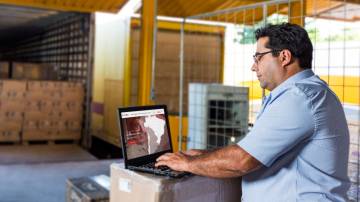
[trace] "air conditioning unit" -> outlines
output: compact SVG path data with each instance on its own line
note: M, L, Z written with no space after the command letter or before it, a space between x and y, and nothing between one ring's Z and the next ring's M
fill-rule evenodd
M240 140L247 134L248 130L249 100L249 87L243 87L227 86L219 84L190 83L189 86L189 90L188 131L188 136L187 149L209 149L221 147L234 143L236 143Z

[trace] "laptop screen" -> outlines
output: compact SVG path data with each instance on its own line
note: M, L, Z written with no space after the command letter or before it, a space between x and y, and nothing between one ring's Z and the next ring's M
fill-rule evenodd
M121 112L121 119L123 130L123 138L126 148L127 159L132 159L160 152L169 150L171 149L171 145L169 137L166 116L165 111L162 107L161 109L150 109Z

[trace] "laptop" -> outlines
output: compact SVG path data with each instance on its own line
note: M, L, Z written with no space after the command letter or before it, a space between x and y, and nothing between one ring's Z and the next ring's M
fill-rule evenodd
M122 108L118 108L118 114L121 132L121 141L124 159L125 167L127 169L149 173L176 178L180 178L190 173L175 171L166 166L155 167L156 159L163 154L173 151L171 140L167 110L166 105L154 105L152 106L143 106Z

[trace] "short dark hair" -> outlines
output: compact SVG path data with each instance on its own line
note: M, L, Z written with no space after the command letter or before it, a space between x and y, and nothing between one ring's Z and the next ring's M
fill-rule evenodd
M276 24L278 25L269 24L256 30L255 33L256 40L263 37L269 37L269 42L264 46L272 50L281 50L286 49L290 51L293 57L299 59L299 64L302 69L312 69L312 57L313 47L308 35L305 29L298 25L289 23L285 23L281 24ZM274 51L272 56L278 56L279 52Z

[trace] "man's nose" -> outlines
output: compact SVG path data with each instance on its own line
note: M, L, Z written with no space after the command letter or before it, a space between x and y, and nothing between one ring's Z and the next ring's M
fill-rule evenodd
M256 71L257 67L257 64L254 62L251 68L252 71Z

